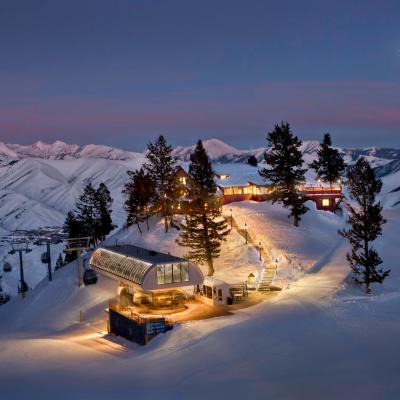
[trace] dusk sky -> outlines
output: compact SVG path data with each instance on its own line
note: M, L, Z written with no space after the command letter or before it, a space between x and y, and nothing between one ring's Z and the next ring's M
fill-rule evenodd
M264 145L266 133L282 120L290 122L294 132L304 140L319 140L329 130L336 146L400 146L400 1L279 1L191 0L172 1L100 0L59 1L55 0L3 0L0 4L0 142L31 143L39 139L51 141L58 139L79 144L92 143L105 144L141 151L148 141L163 132L173 144L189 145L199 138L217 137L238 147L247 148Z

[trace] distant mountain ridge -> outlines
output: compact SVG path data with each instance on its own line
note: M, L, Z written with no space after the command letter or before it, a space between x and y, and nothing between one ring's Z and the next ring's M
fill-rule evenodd
M51 144L39 141L31 145L7 144L0 142L0 156L15 159L33 158L59 160L86 158L91 158L115 160L132 160L144 157L145 152L136 152L109 146L93 144L81 146L74 144L68 144L58 140ZM211 160L215 162L227 163L228 162L237 163L246 162L249 156L254 155L260 162L266 149L262 147L254 149L238 149L230 145L219 139L203 139L203 144L208 153ZM358 157L363 156L368 157L371 162L377 166L383 165L393 160L400 160L400 149L390 148L368 147L366 148L337 148L345 158L347 162L355 161ZM174 148L174 154L177 159L181 161L189 161L191 153L195 146L178 146ZM319 146L319 141L304 141L301 148L304 155L315 156L317 150Z
M69 144L58 140L51 144L46 143L42 141L38 141L31 145L7 144L0 142L0 155L18 159L33 158L59 160L79 158L98 158L114 160L125 160L134 159L143 155L140 153L132 152L108 146L91 144L81 146L74 144Z

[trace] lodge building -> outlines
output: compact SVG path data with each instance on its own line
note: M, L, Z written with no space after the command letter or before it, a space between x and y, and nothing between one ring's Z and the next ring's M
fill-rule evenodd
M215 171L215 181L218 188L218 194L223 205L235 202L248 200L259 201L267 201L271 189L270 185L263 180L256 167L246 164L241 164L217 164L213 166ZM318 210L335 211L343 198L342 187L341 183L335 183L331 185L318 182L311 184L303 184L299 186L299 190L304 194L307 199L311 200L315 203ZM178 170L179 179L181 184L185 186L189 178L187 172L188 168L188 164L184 163Z

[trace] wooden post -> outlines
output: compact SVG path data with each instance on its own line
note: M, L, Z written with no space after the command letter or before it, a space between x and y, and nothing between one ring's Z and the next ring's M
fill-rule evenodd
M81 263L82 265L81 256L81 250L77 250L77 271L78 283L78 287L81 287L82 285L82 273Z

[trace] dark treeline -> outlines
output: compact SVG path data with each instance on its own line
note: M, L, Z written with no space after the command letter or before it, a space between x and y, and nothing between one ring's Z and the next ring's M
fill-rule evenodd
M101 182L97 189L93 187L89 182L85 187L76 204L76 210L68 212L64 225L64 231L68 238L91 237L94 245L103 240L115 227L112 221L112 206L113 200L107 186ZM67 253L65 260L70 263L76 257L75 253Z

